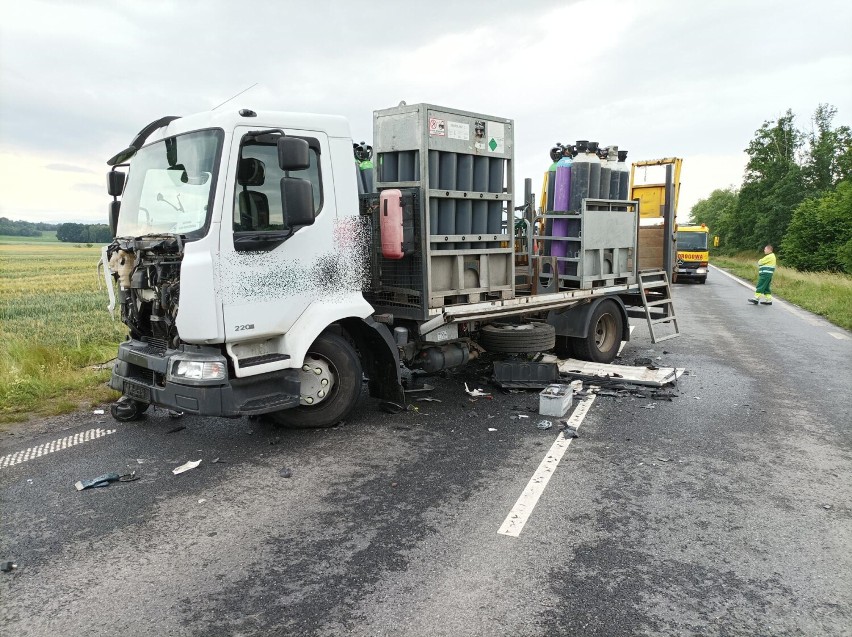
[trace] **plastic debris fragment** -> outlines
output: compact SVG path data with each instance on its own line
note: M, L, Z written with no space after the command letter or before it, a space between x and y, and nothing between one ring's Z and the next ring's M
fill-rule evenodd
M201 464L202 460L200 459L196 461L189 461L182 465L176 468L172 471L174 475L178 475L185 472L195 468Z

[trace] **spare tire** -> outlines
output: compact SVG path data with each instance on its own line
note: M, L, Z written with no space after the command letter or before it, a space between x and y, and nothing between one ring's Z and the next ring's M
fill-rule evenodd
M488 351L507 353L531 353L550 350L555 346L556 337L554 327L545 323L529 323L527 324L492 324L482 327L480 331L479 343Z

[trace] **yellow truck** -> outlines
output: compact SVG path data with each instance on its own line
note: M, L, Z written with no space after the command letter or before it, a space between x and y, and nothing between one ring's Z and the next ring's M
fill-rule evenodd
M706 283L709 261L708 239L709 230L704 223L699 225L676 226L676 264L674 270L674 276L678 279L694 279L702 283Z

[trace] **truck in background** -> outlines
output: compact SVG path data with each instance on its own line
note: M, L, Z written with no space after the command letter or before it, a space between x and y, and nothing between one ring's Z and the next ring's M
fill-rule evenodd
M150 404L200 415L232 417L266 414L284 426L332 427L358 403L364 374L372 397L403 403L402 366L430 373L464 364L481 349L512 353L548 351L609 363L629 335L627 307L665 311L660 322L676 324L670 302L653 300L668 291L668 273L655 264L653 289L643 289L642 253L637 243L639 208L635 201L583 198L576 210L560 213L569 250L560 257L535 254L533 232L526 234L526 254L519 260L514 230L514 121L427 104L402 105L374 112L375 164L353 163L353 145L347 120L336 116L244 110L207 112L185 117L164 117L143 128L126 148L108 161L109 220L115 239L102 254L113 307L117 304L130 335L120 346L109 385L123 394L111 411L116 420L136 420ZM527 200L528 229L534 225L531 193ZM375 165L375 192L364 173Z
M695 225L677 226L676 231L677 257L675 269L678 279L693 279L701 283L706 283L709 267L709 248L708 244L709 230L705 224Z

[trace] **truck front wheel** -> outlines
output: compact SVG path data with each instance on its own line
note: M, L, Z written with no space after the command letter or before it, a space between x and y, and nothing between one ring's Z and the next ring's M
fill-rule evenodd
M345 418L356 405L361 393L362 377L362 367L356 351L349 341L342 337L332 333L323 333L311 346L305 357L301 372L300 406L270 414L270 418L279 425L291 428L325 428L333 426Z
M588 330L588 335L584 338L572 339L573 349L578 358L600 363L609 363L615 358L622 339L623 327L623 319L617 304L609 299L600 303L591 314Z

